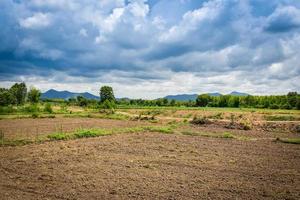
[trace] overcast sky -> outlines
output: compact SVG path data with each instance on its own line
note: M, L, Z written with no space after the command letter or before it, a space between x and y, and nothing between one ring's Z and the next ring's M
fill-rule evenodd
M116 96L136 98L156 98L170 94L215 92L228 93L234 90L255 94L284 94L290 91L300 91L300 0L153 0L0 0L0 83L2 87L9 87L12 83L23 81L44 91L51 89L97 93L103 84L113 86Z

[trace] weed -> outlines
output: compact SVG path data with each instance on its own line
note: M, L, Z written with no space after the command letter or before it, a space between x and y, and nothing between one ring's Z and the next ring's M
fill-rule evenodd
M70 138L70 136L65 133L53 133L55 134L51 134L46 137L49 138L51 140L66 140Z
M276 138L276 141L283 142L281 143L296 144L300 144L300 138Z

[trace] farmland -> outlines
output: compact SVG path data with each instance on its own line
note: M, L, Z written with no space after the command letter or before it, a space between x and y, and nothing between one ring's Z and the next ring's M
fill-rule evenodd
M241 199L300 199L300 135L299 131L300 119L300 112L296 110L279 110L236 108L197 108L175 107L117 107L113 113L74 106L66 107L63 112L61 107L53 105L52 113L41 112L36 115L24 112L5 113L1 114L0 129L2 134L0 151L1 161L0 166L1 198L6 199L151 199L228 199L237 198Z

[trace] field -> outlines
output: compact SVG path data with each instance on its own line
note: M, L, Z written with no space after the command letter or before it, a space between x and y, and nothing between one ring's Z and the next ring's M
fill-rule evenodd
M288 110L203 108L187 108L181 107L173 108L163 107L157 108L137 107L117 108L114 113L104 113L96 110L71 107L63 113L59 107L54 107L54 113L41 113L37 116L27 113L2 114L0 122L1 139L0 156L0 199L300 199L300 111Z

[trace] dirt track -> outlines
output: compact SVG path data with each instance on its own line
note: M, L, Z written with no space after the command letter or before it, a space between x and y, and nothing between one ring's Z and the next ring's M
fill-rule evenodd
M0 148L0 199L136 199L300 199L300 146L287 144L277 143L270 141L245 141L176 135L167 135L156 133L141 133L139 134L123 134L87 139L82 139L60 142L52 142L36 145L31 145L19 147L6 147Z

